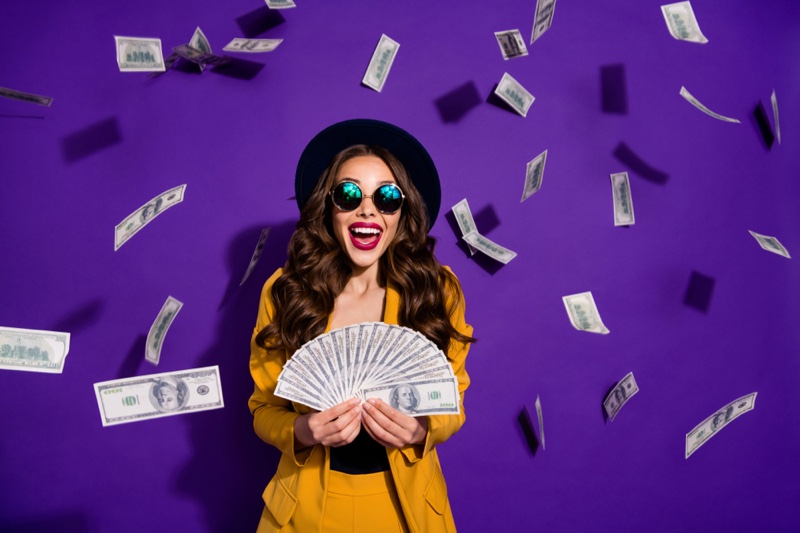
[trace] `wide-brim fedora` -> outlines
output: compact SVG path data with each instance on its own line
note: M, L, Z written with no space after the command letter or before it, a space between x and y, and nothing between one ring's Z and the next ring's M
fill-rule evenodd
M314 187L336 154L351 146L360 144L382 147L394 155L404 166L413 184L419 192L426 206L429 219L427 229L431 228L439 212L441 201L441 190L438 172L428 152L418 140L405 130L387 122L371 119L351 119L334 124L324 129L311 140L302 153L298 163L295 179L296 202L301 210L309 198Z

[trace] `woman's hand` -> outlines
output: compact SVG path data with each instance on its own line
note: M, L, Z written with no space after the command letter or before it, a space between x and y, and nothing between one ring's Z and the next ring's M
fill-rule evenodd
M361 422L360 418L361 408L359 399L354 398L323 411L302 415L295 419L294 425L295 441L300 449L319 444L336 447L344 445L353 441L359 433Z
M379 399L371 399L363 404L362 423L365 428L372 438L384 446L392 448L400 448L407 445L423 443L427 435L428 425L428 418L424 416L416 418L402 413Z

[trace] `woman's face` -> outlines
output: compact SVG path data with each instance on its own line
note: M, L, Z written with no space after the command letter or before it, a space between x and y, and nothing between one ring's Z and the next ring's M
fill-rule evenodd
M382 185L396 182L388 166L377 156L358 156L348 160L340 166L336 176L334 186L343 181L355 182L362 191L362 201L356 209L351 211L343 211L332 205L332 224L335 237L346 254L353 270L363 270L377 267L378 261L394 238L396 234L402 208L391 214L384 214L377 210L370 196Z
M160 404L163 408L170 409L174 409L179 407L178 397L177 390L171 387L167 386L163 386L158 389L157 394L157 398Z

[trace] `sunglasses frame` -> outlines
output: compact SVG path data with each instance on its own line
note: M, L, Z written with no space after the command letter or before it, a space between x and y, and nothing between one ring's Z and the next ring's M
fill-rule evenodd
M405 195L401 188L395 183L386 183L378 187L372 194L368 195L365 194L359 184L352 181L344 180L340 182L332 189L328 193L334 206L341 211L348 212L356 210L366 198L372 199L373 204L378 211L383 214L390 215L396 213L401 209L405 199ZM384 211L375 203L374 198L375 194L383 187L393 187L400 192L400 205L394 211ZM359 191L361 195L359 203L351 209L346 209L338 205L334 197L334 191L345 184L350 184L356 187Z

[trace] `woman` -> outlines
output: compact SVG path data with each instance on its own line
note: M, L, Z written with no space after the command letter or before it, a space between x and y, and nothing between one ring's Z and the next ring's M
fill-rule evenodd
M264 492L265 506L257 532L411 531L416 532L456 531L435 446L450 437L464 422L463 395L470 382L464 365L473 329L464 321L464 302L458 281L449 269L440 265L433 255L434 240L426 234L438 213L440 198L438 174L425 148L406 131L384 122L362 119L337 123L318 134L305 149L298 164L295 183L301 217L290 242L288 262L265 283L251 346L250 370L256 386L249 403L257 435L283 452L277 471ZM273 395L279 374L286 360L304 343L332 329L371 320L403 325L421 332L445 352L458 379L461 404L460 414L412 417L379 400L361 401L355 398L321 412Z

